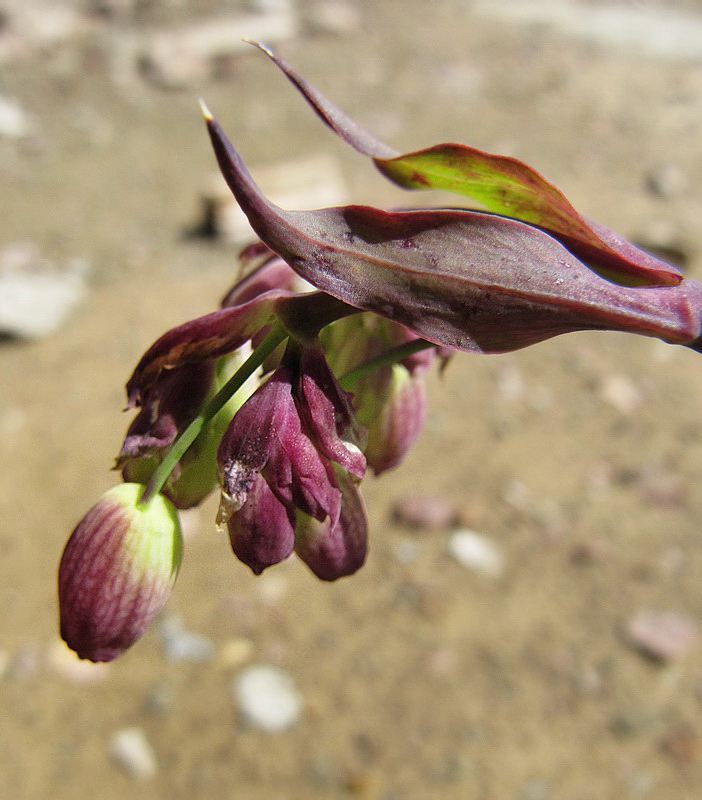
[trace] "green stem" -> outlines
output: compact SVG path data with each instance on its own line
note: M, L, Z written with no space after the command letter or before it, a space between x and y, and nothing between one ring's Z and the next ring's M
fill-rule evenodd
M430 347L436 347L433 343L420 339L416 339L388 350L345 373L339 380L343 389L347 391L351 389L354 383L367 375L380 368L397 363L413 354Z
M143 506L159 493L173 470L188 449L194 442L203 429L265 360L289 335L281 325L275 323L268 334L239 368L182 432L170 448L162 462L158 466L151 477L138 504Z

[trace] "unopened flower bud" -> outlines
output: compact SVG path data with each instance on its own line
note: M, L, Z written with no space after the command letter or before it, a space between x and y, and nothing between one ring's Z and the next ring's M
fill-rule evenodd
M82 658L97 662L113 660L137 640L162 608L170 595L182 559L182 535L177 513L173 505L161 495L154 496L147 504L138 505L145 487L140 484L123 483L107 491L82 519L72 533L64 550L59 569L59 596L61 635L68 645Z
M426 395L423 379L413 376L402 364L396 364L389 368L390 378L375 415L368 421L368 444L365 454L369 465L377 475L386 470L394 468L402 461L417 439L423 427L426 414Z

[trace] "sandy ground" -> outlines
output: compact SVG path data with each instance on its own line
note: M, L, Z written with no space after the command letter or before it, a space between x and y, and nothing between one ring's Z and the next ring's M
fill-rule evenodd
M646 798L692 800L702 792L702 654L696 644L672 660L656 664L632 647L624 633L637 612L660 609L702 623L702 425L699 414L702 374L699 355L652 340L608 334L574 334L507 357L460 356L429 382L430 416L420 441L401 469L363 485L372 524L368 565L353 578L325 585L292 560L255 579L235 558L213 525L214 502L189 515L186 560L167 613L213 644L209 659L173 662L165 658L158 626L109 670L81 673L57 643L55 573L62 546L75 521L116 478L109 470L125 429L123 384L142 351L164 329L213 308L234 274L234 248L186 236L199 217L199 195L214 165L195 99L204 96L254 170L320 152L338 160L352 201L389 206L427 200L396 191L328 133L263 57L252 51L225 60L213 74L190 75L181 90L162 89L134 68L133 38L147 31L186 28L197 21L187 3L112 3L113 15L58 41L29 44L0 64L0 94L16 99L32 120L30 136L0 139L0 246L28 239L57 265L79 257L90 265L90 292L70 321L52 336L35 342L5 341L0 348L0 423L3 478L0 487L0 796L18 800L80 798L291 798L570 800ZM353 0L337 7L337 31L319 25L323 4L298 2L299 31L278 45L281 52L336 102L400 149L454 140L523 158L557 183L581 211L636 239L674 246L686 256L686 273L701 278L702 60L606 39L537 21L499 20L470 2ZM440 494L467 524L500 547L506 566L499 578L468 571L446 555L450 530L411 530L393 520L392 509L401 497ZM248 664L275 664L291 675L304 703L295 727L274 735L244 725L232 699L231 682ZM109 754L116 731L140 728L156 756L157 774L140 780L129 776ZM669 13L686 12L690 35L702 21L698 2L668 3ZM199 5L199 17L241 11L237 3ZM595 14L605 3L554 4ZM8 3L5 37L21 4ZM650 3L627 3L630 14L650 10ZM85 3L75 3L76 19L87 19Z

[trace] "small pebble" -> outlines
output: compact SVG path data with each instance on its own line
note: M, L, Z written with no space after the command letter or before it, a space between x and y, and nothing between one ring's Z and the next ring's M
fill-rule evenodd
M237 707L246 723L268 733L282 732L294 726L297 722L301 712L302 700L290 675L277 667L266 665L255 665L244 670L235 677L233 684L233 694Z
M156 757L142 729L137 727L131 727L117 730L110 739L108 750L110 757L131 777L137 780L146 780L154 777L158 771Z
M400 564L407 565L414 563L421 553L421 543L413 539L405 538L393 544L392 551L395 561Z
M681 766L686 766L698 760L700 755L700 737L692 726L686 723L678 723L669 730L660 742L662 752L669 757L671 761Z
M255 648L253 642L249 639L243 637L239 637L230 640L223 645L218 655L218 662L220 666L226 669L237 668L241 666L252 657Z
M461 529L451 534L447 546L447 552L455 561L463 567L489 577L498 577L504 572L504 559L501 551L492 540L480 534L468 529Z
M643 399L641 393L634 383L624 376L618 375L611 375L606 377L602 380L598 389L598 394L599 398L623 414L630 414L639 408Z
M20 139L29 136L32 132L32 127L28 115L16 100L2 95L0 95L0 136L9 139Z
M83 299L86 291L85 276L86 268L84 262L77 260L66 268L59 270L42 258L36 245L30 242L18 242L7 246L0 253L0 332L21 338L34 339L46 336L54 332L62 325Z
M668 663L679 659L688 653L697 640L699 627L697 622L689 616L680 613L655 610L640 610L628 621L625 631L626 637L630 644L646 656L661 663Z
M212 657L214 650L214 645L212 641L198 634L185 630L182 621L178 616L172 615L162 619L160 626L163 652L167 660L175 662L206 662Z
M397 501L393 510L393 516L396 521L414 528L425 528L435 530L446 529L455 521L456 511L453 505L447 498L436 495L422 495L413 494L402 498Z
M667 163L659 166L650 171L647 177L647 186L650 192L660 199L670 199L678 195L687 188L687 180L684 172L679 165L672 163Z

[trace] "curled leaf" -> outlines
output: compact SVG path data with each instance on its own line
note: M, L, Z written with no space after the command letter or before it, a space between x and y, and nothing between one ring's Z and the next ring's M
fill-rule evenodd
M702 285L688 279L676 286L650 287L626 287L607 281L592 271L552 236L538 228L500 216L465 210L428 210L389 213L369 207L351 206L309 211L285 211L273 205L259 191L240 157L216 121L209 115L205 118L222 173L260 239L289 263L296 272L319 289L355 308L371 311L401 324L433 344L469 351L504 352L524 347L563 333L579 330L617 330L657 337L672 343L696 345L702 323Z
M678 285L682 279L681 273L673 266L638 248L604 226L579 214L559 189L535 170L517 159L491 154L461 144L442 144L407 154L402 154L380 141L337 108L274 53L260 44L253 43L266 53L298 89L321 119L350 146L372 159L380 171L393 182L407 189L437 189L451 191L479 202L489 211L541 227L559 239L576 255L605 277L624 285Z

